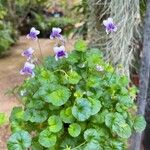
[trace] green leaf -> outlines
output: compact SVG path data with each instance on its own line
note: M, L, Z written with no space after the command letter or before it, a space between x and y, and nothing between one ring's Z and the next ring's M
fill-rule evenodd
M130 137L132 133L131 134L131 129L127 123L121 124L123 123L119 124L114 124L112 127L112 131L122 138L126 138L126 139Z
M24 114L24 120L27 121L38 123L42 123L42 122L46 121L46 120L48 116L48 114L46 110L41 110L31 109L27 109Z
M35 141L37 142L33 141L35 142L32 142L31 149L34 150L43 150L43 147L38 143L40 142Z
M87 85L87 86L92 88L96 88L100 87L101 83L101 81L100 77L96 76L90 76L89 78L88 76Z
M84 150L102 150L102 149L98 141L93 140L89 142L88 142L85 147Z
M87 49L87 45L85 41L83 40L78 40L75 44L74 48L75 46L75 50L82 52L85 52Z
M0 113L0 126L6 123L6 117L4 113Z
M81 77L82 76L78 75L78 73L74 71L71 71L67 74L69 75L68 78L70 84L76 84L80 81Z
M141 132L145 129L146 125L146 122L143 116L139 115L140 116L136 116L136 118L135 118L133 126L136 132Z
M132 107L134 103L133 99L130 98L130 96L117 96L119 102L123 105L127 106L128 107Z
M46 129L42 131L39 136L39 140L38 140L41 145L47 148L51 148L51 147L55 146L57 139L56 135L49 131L49 129Z
M52 116L48 119L49 129L50 131L55 133L60 131L61 130L63 125L61 120L59 116L54 115Z
M91 102L92 110L91 115L93 115L97 114L100 110L102 106L101 105L100 101L98 100L94 100L96 99L89 98L90 102Z
M8 148L8 150L24 150L30 147L31 145L31 137L29 133L25 131L21 130L23 131L19 131L11 135L9 139L7 144Z
M76 147L76 146L79 142L78 143L78 138L74 138L68 135L66 136L62 139L60 140L62 141L60 145L61 150L62 149L65 149L66 147L67 146L72 147Z
M111 128L114 120L114 114L112 113L108 113L107 115L106 113L105 119L105 123L107 127Z
M17 121L12 121L11 124L11 128L12 132L16 132L24 129L25 125L23 120L19 120Z
M44 107L45 103L45 102L40 100L34 99L33 99L26 105L28 108L35 109L42 109Z
M80 55L75 51L72 51L69 55L67 59L68 62L72 64L78 63L80 59Z
M111 144L111 149L116 150L123 150L127 148L124 147L124 143L120 141L112 140L111 139L110 146Z
M83 98L79 99L78 100L77 98L76 103L72 108L72 113L75 118L80 121L84 121L88 119L91 115L92 110L91 109L91 104L87 99Z
M79 136L79 135L81 132L81 128L79 124L75 123L71 124L70 123L68 130L69 134L73 137L75 137Z
M57 82L57 77L53 74L55 73L48 71L50 70L45 70L43 67L40 72L40 74L38 78L38 81L42 84L46 84L47 82L52 83Z
M61 110L60 115L60 117L64 123L73 123L75 119L73 115L72 116L72 112L71 107L69 107L66 109Z
M75 97L78 98L82 98L83 94L84 96L84 91L80 90L82 89L77 89L75 93L74 94Z
M99 134L96 129L89 128L91 129L87 129L84 133L84 139L88 142L95 140L99 140L100 138Z
M10 119L10 121L22 120L23 118L24 112L22 108L23 107L14 107L12 111L9 119Z
M102 55L99 49L90 49L92 50L88 51L87 55L86 58L87 56L88 66L92 68L96 66L97 64L101 64L102 62Z
M97 123L101 124L105 122L105 116L109 113L107 109L103 110L102 112L100 112L92 117L92 121L93 123Z
M60 106L65 104L68 100L70 96L70 90L68 88L61 86L59 86L58 89L55 90L51 93L46 96L45 99L46 102L50 102L55 106Z

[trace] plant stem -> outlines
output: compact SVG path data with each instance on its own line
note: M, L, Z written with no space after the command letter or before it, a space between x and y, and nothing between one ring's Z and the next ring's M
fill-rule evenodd
M63 70L57 70L53 72L59 72L59 71L63 73L67 76L69 75Z
M70 150L74 150L82 146L86 143L86 141L82 143L76 147Z

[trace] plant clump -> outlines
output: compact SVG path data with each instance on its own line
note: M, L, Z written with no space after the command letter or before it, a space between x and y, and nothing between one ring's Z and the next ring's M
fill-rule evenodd
M35 65L34 71L34 75L26 79L24 83L20 88L22 100L24 107L15 107L12 112L10 118L12 133L8 141L8 150L24 150L30 148L33 150L59 150L63 149L68 150L123 150L127 149L127 142L133 132L140 132L144 130L145 126L145 121L143 116L136 116L136 106L134 101L136 96L137 88L129 86L129 81L126 76L116 73L114 68L103 60L103 55L100 50L95 48L89 49L83 40L80 40L75 43L74 50L67 54L61 46L55 47L55 56L49 56L43 60L43 64L39 65Z

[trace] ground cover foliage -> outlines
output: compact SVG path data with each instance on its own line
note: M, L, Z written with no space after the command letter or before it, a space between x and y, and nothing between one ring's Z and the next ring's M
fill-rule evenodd
M116 72L116 68L114 68L103 60L103 55L100 50L95 48L89 49L84 41L80 40L75 43L74 50L68 53L68 58L63 58L56 61L54 56L49 56L43 60L42 65L36 65L34 70L35 76L30 78L27 78L19 90L23 93L22 98L23 107L15 107L12 111L10 119L12 134L8 141L8 150L24 150L30 148L33 150L59 150L63 149L68 150L124 150L128 148L128 140L134 131L139 132L144 130L146 124L143 116L136 116L136 106L134 101L136 97L137 89L133 86L129 86L129 80L125 75L117 74Z

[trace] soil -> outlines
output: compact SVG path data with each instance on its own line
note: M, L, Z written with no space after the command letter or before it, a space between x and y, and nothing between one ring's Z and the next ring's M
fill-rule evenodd
M13 89L16 86L22 84L25 77L20 75L19 72L19 70L23 67L24 63L26 60L21 54L23 50L28 48L31 47L35 50L36 54L37 57L40 58L40 54L38 45L37 41L32 41L25 38L25 36L21 36L16 44L10 48L10 54L6 57L0 59L0 112L4 112L9 118L11 111L14 106L20 106L21 104L17 98L13 95L7 94L9 90ZM0 150L7 150L6 146L6 142L10 135L10 131L9 124L6 125L0 128ZM43 56L53 55L53 50L54 42L48 39L40 39L39 41L42 48ZM75 40L68 40L66 46L67 50L70 50L72 48L74 41Z

